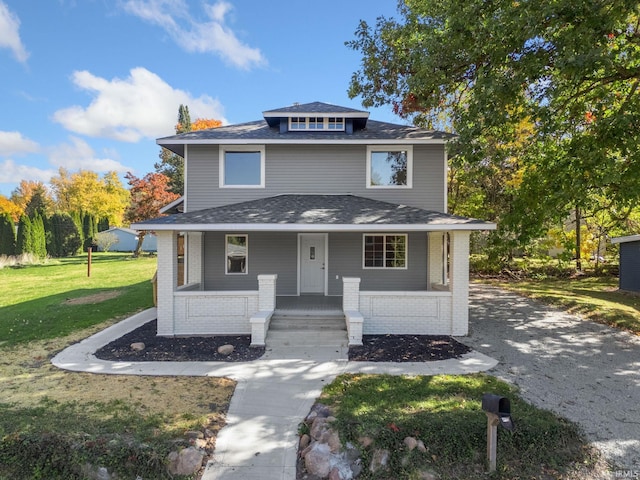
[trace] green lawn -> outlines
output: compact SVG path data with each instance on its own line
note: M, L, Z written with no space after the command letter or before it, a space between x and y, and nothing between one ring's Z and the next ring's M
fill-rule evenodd
M94 253L92 257L91 277L87 276L87 254L66 259L50 260L46 264L16 268L4 268L0 270L0 283L2 290L0 297L0 346L8 346L28 342L32 340L61 337L77 330L123 316L153 306L151 280L156 268L156 257L131 258L131 254ZM88 298L89 302L71 300L98 294L115 297L95 302Z
M373 438L373 446L364 449L363 479L385 478L420 479L427 473L436 474L439 479L480 479L587 478L586 474L603 468L598 456L588 445L577 426L547 411L540 410L520 399L515 388L490 376L482 374L458 376L420 376L358 375L344 374L324 388L320 402L332 407L337 419L334 425L340 433L342 443L349 442L359 446L359 438L365 436ZM516 427L513 433L500 428L498 434L498 469L491 477L486 474L486 439L487 417L481 409L481 396L488 392L507 396L511 401L511 411ZM375 449L388 449L391 455L390 470L373 475L368 468ZM407 435L422 440L427 448L426 454L417 450L408 451L402 442ZM604 478L600 474L589 478Z
M585 276L583 277L555 279L557 278L531 279L512 281L488 281L490 283L539 300L547 304L557 306L564 310L595 321L640 334L640 296L618 291L618 279L614 277L605 277Z

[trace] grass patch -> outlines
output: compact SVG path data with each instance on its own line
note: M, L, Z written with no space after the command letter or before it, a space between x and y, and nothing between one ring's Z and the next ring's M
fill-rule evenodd
M364 450L364 468L361 479L384 478L420 479L425 472L434 472L442 479L486 479L486 417L481 408L482 393L492 392L509 397L516 429L513 433L500 429L498 436L498 470L491 478L512 479L553 478L590 478L585 474L595 468L598 458L581 434L577 426L546 411L540 410L520 399L515 389L507 384L487 375L401 377L385 375L357 375L345 374L325 387L320 401L336 411L336 423L343 444L347 441L357 445L359 437L368 436L374 440L373 446ZM390 470L373 475L368 469L374 449L388 449L391 453ZM423 453L416 450L409 452L402 442L409 435L423 441L428 451Z
M150 281L156 268L156 257L131 258L131 254L97 253L92 256L91 277L87 277L87 256L82 255L66 259L52 260L45 264L16 268L0 268L0 283L3 287L3 294L0 299L0 345L5 346L17 345L34 340L54 338L67 335L73 331L121 317L152 306L152 286ZM94 301L83 302L71 300L93 296Z
M585 276L581 277L559 279L555 278L529 279L515 281L493 280L483 280L486 282L541 301L546 304L559 307L569 312L591 320L635 333L640 335L640 296L618 291L618 279L614 277Z
M152 286L150 281L156 268L156 257L134 259L128 254L98 253L93 255L91 278L87 277L86 256L48 261L44 264L0 269L0 281L4 289L0 301L0 480L65 480L97 478L96 468L104 467L121 478L169 479L166 464L168 452L188 445L184 431L209 429L214 443L217 431L222 427L235 382L222 378L161 377L106 375L67 372L52 366L49 360L58 351L105 328L119 319L152 305ZM87 462L93 466L93 472L86 471Z

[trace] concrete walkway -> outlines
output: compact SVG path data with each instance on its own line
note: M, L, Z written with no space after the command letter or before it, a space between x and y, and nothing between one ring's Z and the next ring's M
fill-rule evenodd
M498 363L492 358L474 351L457 360L403 363L348 362L346 349L301 347L270 349L260 360L238 363L214 362L112 362L96 359L94 352L111 341L155 318L155 309L150 309L110 327L64 350L53 358L53 364L66 370L108 374L210 376L230 378L238 382L228 410L225 427L219 432L213 459L207 466L202 480L272 480L294 480L296 475L297 433L298 425L308 412L324 386L340 374L346 372L382 373L415 375L458 374L472 373L491 369Z

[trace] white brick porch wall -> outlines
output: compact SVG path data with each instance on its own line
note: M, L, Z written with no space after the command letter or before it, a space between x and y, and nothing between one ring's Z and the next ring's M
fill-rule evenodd
M250 318L258 309L258 291L218 291L214 292L192 291L179 291L174 293L175 303L175 329L172 335L243 334L251 334Z
M360 295L360 312L364 318L363 329L363 334L385 334L452 335L451 322L451 292L408 292L402 291L396 292L362 291Z
M174 291L177 284L177 237L174 231L157 231L157 253L158 257L157 266L157 334L163 336L170 336L174 335Z

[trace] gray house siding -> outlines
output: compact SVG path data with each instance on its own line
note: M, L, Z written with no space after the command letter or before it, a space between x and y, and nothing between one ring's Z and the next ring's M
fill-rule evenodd
M265 166L265 188L219 188L219 145L190 145L187 152L186 182L187 188L187 210L193 211L288 193L311 194L352 194L369 198L436 211L445 211L445 166L443 145L414 145L413 150L413 188L366 189L366 145L266 145Z
M205 266L204 289L229 291L236 290L258 290L257 276L261 274L277 274L277 295L296 295L298 286L298 233L254 232L248 234L248 273L244 275L225 275L225 233L213 232L206 232L204 242L204 258ZM329 295L342 295L342 277L356 276L361 278L361 290L386 291L418 291L427 289L427 236L423 233L412 233L408 235L408 268L400 270L363 269L363 233L330 233L328 237L328 256L327 269ZM228 232L232 234L241 234L244 232Z
M206 232L204 242L204 259L205 265L204 290L258 290L257 276L261 274L277 274L277 295L297 295L297 233L253 232L248 234L248 273L227 275L225 271L225 233L211 232ZM229 234L243 234L243 232L229 232Z
M363 233L331 233L329 237L329 272L328 291L329 295L342 295L342 277L361 277L360 290L365 291L418 291L427 289L427 235L423 233L409 233L407 241L407 269L363 269ZM386 233L384 232L371 232L375 233Z
M640 292L640 241L624 242L620 244L620 289L630 291Z

